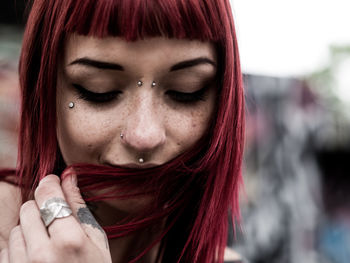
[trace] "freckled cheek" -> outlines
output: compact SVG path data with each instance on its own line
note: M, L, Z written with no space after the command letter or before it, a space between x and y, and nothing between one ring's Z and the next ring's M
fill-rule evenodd
M108 114L98 114L84 110L75 109L75 111L67 111L60 114L58 122L58 136L60 139L60 146L66 153L74 158L74 155L81 156L82 159L92 160L87 156L96 158L101 152L104 146L108 144L112 140L115 135L115 128L111 122Z
M172 121L169 123L172 123L172 130L173 130L172 134L174 134L176 138L177 145L181 147L181 151L186 150L198 141L204 134L208 128L211 117L211 109L203 107L189 112L185 116L184 114L176 116L176 114L173 114Z

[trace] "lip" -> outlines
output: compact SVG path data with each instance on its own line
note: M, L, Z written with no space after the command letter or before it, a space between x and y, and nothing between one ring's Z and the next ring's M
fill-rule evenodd
M159 164L151 163L142 164L136 163L117 164L115 164L105 163L105 165L113 167L131 168L136 169L143 169L152 168L158 166L159 166Z

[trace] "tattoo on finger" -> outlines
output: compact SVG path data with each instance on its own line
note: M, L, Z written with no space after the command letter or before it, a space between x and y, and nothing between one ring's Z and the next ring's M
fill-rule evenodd
M79 220L82 224L86 224L92 226L92 227L97 229L100 231L101 231L104 236L106 244L106 248L108 249L108 240L106 234L103 229L96 220L94 216L92 214L90 210L87 207L83 207L78 209L77 216Z

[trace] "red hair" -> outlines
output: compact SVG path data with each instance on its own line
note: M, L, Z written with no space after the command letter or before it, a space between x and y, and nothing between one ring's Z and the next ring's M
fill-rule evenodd
M185 39L196 39L216 43L219 58L218 91L217 108L208 132L196 146L187 153L160 167L137 171L89 165L74 165L82 192L95 189L108 188L116 184L134 193L128 196L118 196L112 191L107 191L105 195L88 199L89 201L110 198L123 198L150 193L155 194L155 201L148 212L105 229L110 238L122 236L151 225L166 217L165 229L154 243L160 241L163 254L162 262L198 262L203 263L222 262L227 239L229 214L235 220L239 219L238 190L241 183L241 169L244 135L244 98L238 50L232 15L228 0L64 0L56 1L34 0L25 31L19 69L22 98L21 119L17 173L21 185L24 200L30 199L40 179L51 173L58 172L62 163L62 157L58 146L56 134L56 88L57 68L67 34L74 33L99 37L120 36L129 41L155 36ZM136 259L142 256L153 244L149 245Z

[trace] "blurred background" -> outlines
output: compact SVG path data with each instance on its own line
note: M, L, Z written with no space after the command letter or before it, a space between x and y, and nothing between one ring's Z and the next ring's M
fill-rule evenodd
M246 189L241 198L242 214L242 225L235 238L230 238L229 242L242 256L246 262L259 263L350 263L350 181L348 164L350 160L350 35L348 28L350 24L350 1L343 0L231 0L238 36L246 93L247 126L244 174ZM0 167L14 167L16 162L19 102L17 66L23 30L24 0L2 0L0 6Z

